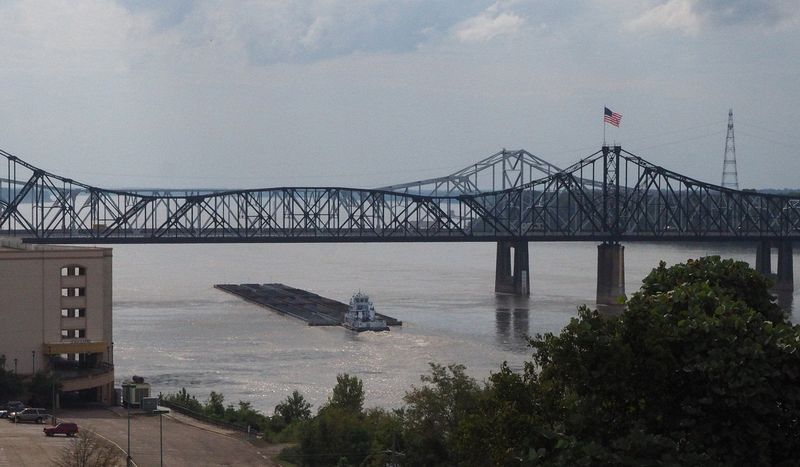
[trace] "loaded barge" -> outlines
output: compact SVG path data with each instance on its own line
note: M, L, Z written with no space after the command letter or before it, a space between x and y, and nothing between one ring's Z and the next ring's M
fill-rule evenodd
M235 295L247 301L286 315L305 321L310 326L341 326L345 321L345 315L351 307L347 304L312 293L308 291L287 286L283 284L275 283L273 284L215 284L215 288ZM378 313L373 314L376 319L385 320L387 326L401 326L402 322L394 318Z

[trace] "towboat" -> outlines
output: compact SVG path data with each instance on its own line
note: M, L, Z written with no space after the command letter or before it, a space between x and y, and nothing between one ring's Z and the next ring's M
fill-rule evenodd
M359 291L353 295L350 301L349 308L345 315L342 325L346 328L357 332L368 331L388 331L389 327L384 319L376 318L373 304L368 295Z

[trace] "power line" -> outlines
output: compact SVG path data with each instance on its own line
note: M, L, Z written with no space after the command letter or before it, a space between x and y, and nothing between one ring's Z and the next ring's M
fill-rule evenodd
M743 125L747 127L751 127L757 129L792 139L796 138L797 135L791 135L787 133L773 129L754 124L746 122L739 121L740 128Z
M753 138L772 143L792 148L796 148L800 143L796 143L792 144L771 139L760 136L746 132L742 132L740 129L740 134L746 135Z
M649 146L638 148L638 150L645 150L657 148L671 145L682 144L688 141L693 141L712 137L713 136L720 136L720 131L714 131L716 132L696 136L694 137L680 139Z

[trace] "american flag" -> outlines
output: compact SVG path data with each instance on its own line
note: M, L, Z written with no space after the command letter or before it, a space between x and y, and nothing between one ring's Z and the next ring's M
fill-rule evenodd
M612 112L609 108L605 107L604 110L604 122L609 123L619 128L620 120L621 122L622 115L618 113Z

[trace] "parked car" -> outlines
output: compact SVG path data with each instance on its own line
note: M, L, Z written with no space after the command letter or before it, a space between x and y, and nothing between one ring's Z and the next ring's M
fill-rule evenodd
M7 418L8 414L8 411L3 409L4 410L0 410L0 418Z
M14 412L9 415L9 420L15 422L21 422L26 421L30 422L43 423L49 416L44 408L26 408L19 412Z
M20 401L8 401L10 402L6 403L5 408L8 414L12 413L13 412L19 412L26 408L25 404L24 404Z
M51 437L57 434L63 434L69 437L73 436L78 433L78 428L77 424L69 422L62 422L53 427L47 427L43 428L44 435Z

